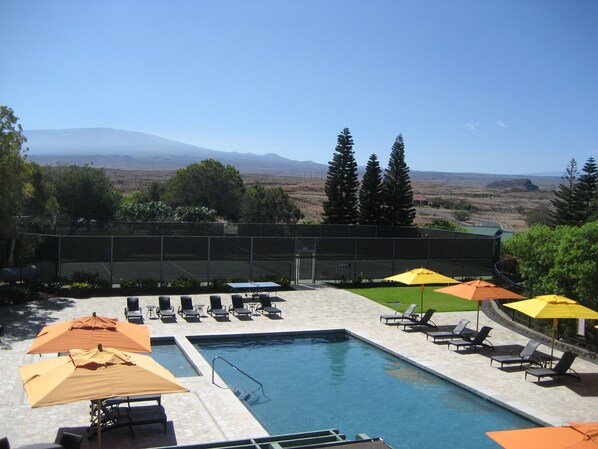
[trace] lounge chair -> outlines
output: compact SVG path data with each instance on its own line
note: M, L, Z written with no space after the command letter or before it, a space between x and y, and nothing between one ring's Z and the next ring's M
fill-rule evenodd
M129 321L143 321L142 309L139 305L139 297L127 297L127 305L124 310L125 317Z
M76 434L69 432L63 432L56 436L55 443L61 445L65 449L79 449L82 443L83 437L82 435Z
M281 316L282 310L276 307L272 306L270 298L268 294L259 294L260 305L255 310L262 313L262 315L267 312L268 316L272 315L277 316Z
M186 319L188 318L195 319L200 322L200 317L199 313L193 305L192 296L181 296L180 299L181 304L178 309L178 312L182 317Z
M251 317L251 311L244 306L243 297L239 294L231 294L232 304L229 308L229 312L234 313L232 314L238 316Z
M509 354L492 356L490 359L490 363L492 366L493 361L500 363L500 368L502 368L504 364L519 364L521 368L524 363L533 364L541 364L541 359L533 355L540 344L541 343L531 339L522 350L518 354L514 351L510 351Z
M472 331L467 331L466 327L469 322L470 321L466 319L462 319L452 330L448 331L430 331L426 333L426 337L428 340L431 336L434 342L438 339L451 339L459 337L464 337Z
M452 345L456 346L458 351L463 348L470 348L475 351L478 347L488 347L494 350L494 347L491 342L487 341L488 336L492 328L488 326L483 326L480 330L472 339L464 339L448 340L448 349Z
M157 312L158 315L162 320L167 319L175 320L176 317L173 306L171 304L169 296L159 296L159 304Z
M402 313L398 312L392 315L380 315L380 323L384 319L387 325L389 321L402 320L408 319L413 320L417 319L417 315L413 313L418 304L411 304L406 310L406 311Z
M539 382L541 378L548 377L556 377L558 382L560 381L560 377L565 376L573 377L579 381L581 381L579 374L570 367L577 356L578 355L569 351L566 351L553 368L535 368L526 370L524 379L526 379L528 374L536 377L538 382Z
M412 320L402 320L397 323L397 327L403 326L404 331L408 327L412 328L416 328L427 327L437 328L436 324L431 320L432 315L435 313L435 309L428 309L425 313L420 319Z
M210 295L210 305L207 310L207 313L216 318L228 318L229 313L223 306L221 301L221 297L218 295Z

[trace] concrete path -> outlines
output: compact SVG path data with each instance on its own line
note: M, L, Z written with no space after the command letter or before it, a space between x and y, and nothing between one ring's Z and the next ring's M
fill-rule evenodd
M145 322L152 336L172 336L204 376L180 379L191 392L162 396L168 419L168 433L163 433L157 424L140 428L133 439L126 428L107 432L102 439L103 447L113 449L138 448L238 439L263 436L268 434L230 391L211 384L211 367L193 348L185 336L280 332L312 330L345 329L437 374L543 423L559 425L572 421L598 421L598 365L577 358L572 367L581 374L582 383L565 377L560 383L548 382L539 385L532 381L523 381L523 370L502 370L489 364L490 351L484 350L474 353L457 353L443 344L431 343L422 332L406 332L379 322L379 315L393 312L389 309L357 295L325 286L303 286L295 290L279 293L280 300L275 304L283 310L283 319L272 319L259 315L246 322L231 316L230 322L220 322L205 316L200 323L186 321L179 316L175 324L147 318ZM42 326L93 313L124 319L125 296L105 298L74 299L64 298L36 302L21 306L0 308L0 324L4 325L6 335L0 343L0 384L0 436L7 435L13 447L32 443L53 441L59 429L83 433L89 422L89 403L85 402L34 409L30 407L17 371L18 366L40 360L40 356L26 355L27 348ZM499 353L525 344L528 339L501 326L482 315L479 326L492 325L491 339ZM454 325L463 317L475 322L475 312L435 314L434 319L438 325ZM157 305L157 296L141 296L141 306ZM193 295L194 304L209 304L208 295ZM85 439L83 449L96 447L96 441ZM229 294L222 294L223 302L228 305L230 300ZM172 305L178 306L178 296L172 296ZM541 345L541 351L549 352L550 348ZM50 353L41 357L55 357Z

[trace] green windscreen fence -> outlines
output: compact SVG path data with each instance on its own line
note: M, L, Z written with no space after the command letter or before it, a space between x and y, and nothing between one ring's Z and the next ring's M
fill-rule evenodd
M48 281L58 276L70 277L76 271L92 272L117 285L121 279L151 278L164 282L184 277L206 282L216 279L233 280L252 280L278 276L288 277L292 282L302 283L350 280L358 278L377 280L412 268L427 267L446 275L465 278L469 277L492 276L494 263L498 260L499 238L486 236L478 238L460 235L448 238L426 237L320 237L224 236L185 236L179 235L157 236L80 236L28 235L22 237L32 249L31 256L25 262L40 265L42 280Z

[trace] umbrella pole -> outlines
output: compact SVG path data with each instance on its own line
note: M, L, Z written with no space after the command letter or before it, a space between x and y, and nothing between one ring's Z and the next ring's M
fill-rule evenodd
M97 449L101 449L101 399L97 399L97 430L96 434L97 442Z
M477 301L477 310L476 327L476 332L478 332L479 328L479 321L480 305L480 301Z
M424 284L421 284L421 291L420 308L420 314L424 314L423 306L424 290L425 287Z
M552 362L554 348L555 340L555 331L558 325L558 319L556 318L553 319L552 339L551 350L551 355L550 365L552 368L552 366L553 360Z

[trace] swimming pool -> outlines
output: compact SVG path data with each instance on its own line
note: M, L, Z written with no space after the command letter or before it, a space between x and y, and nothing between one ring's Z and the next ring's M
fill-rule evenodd
M181 350L172 338L155 339L151 339L152 352L148 354L156 361L169 370L176 378L196 376L200 375Z
M531 427L537 424L358 339L349 336L343 332L328 333L207 339L189 338L195 347L210 363L215 356L223 357L263 384L263 390L254 382L223 363L215 362L216 371L247 405L254 415L273 434L287 433L336 427L352 439L357 433L365 433L372 437L381 437L396 449L409 448L497 448L497 444L485 435L485 431Z

